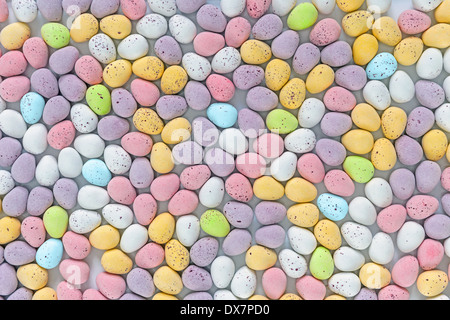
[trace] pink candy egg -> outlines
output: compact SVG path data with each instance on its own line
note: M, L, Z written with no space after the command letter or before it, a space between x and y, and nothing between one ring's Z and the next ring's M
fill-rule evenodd
M23 53L20 51L9 51L0 57L0 76L7 77L16 76L24 73L26 69L28 64Z
M137 253L135 257L135 261L137 266L141 268L148 269L156 268L163 263L165 257L165 253L164 249L161 245L154 243L149 243L140 249Z
M43 222L41 218L37 217L27 217L22 221L21 228L21 233L26 242L32 247L37 248L41 246L45 242L46 238L46 230Z
M448 167L442 172L441 179L441 184L444 189L450 192L450 167Z
M154 198L158 201L164 202L170 200L175 193L179 190L180 185L180 181L179 177L174 173L163 175L155 178L150 187L150 191Z
M354 109L357 103L356 99L352 92L348 90L341 87L333 87L326 92L324 98L324 102L326 107L331 111L342 112L346 112L350 111Z
M419 247L417 252L417 256L419 263L420 267L424 270L432 270L436 268L441 262L444 256L444 246L438 241L430 239L425 239Z
M23 48L23 53L26 59L31 66L36 69L40 69L46 67L49 59L49 54L48 47L42 38L38 37L34 37L25 41Z
M76 130L72 122L67 120L57 124L51 128L48 134L47 139L48 142L51 147L57 150L61 150L71 145L75 138Z
M388 285L380 290L378 294L378 299L381 300L409 300L410 295L407 289L400 287L396 285Z
M132 205L136 197L136 190L132 185L129 179L125 177L114 177L108 184L107 189L108 193L113 200L121 204L128 205Z
M251 32L252 27L250 23L247 19L241 17L237 17L230 20L227 25L225 32L225 38L227 46L238 48L246 41L249 39Z
M398 231L403 225L406 220L407 215L406 208L401 205L392 205L380 211L377 217L377 223L380 229L384 232L389 233L393 233Z
M416 10L406 10L400 14L398 20L398 24L402 32L406 34L412 35L421 33L425 31L430 27L432 22L430 17L426 14L420 11Z
M253 189L252 185L248 179L243 175L239 173L235 173L230 176L225 182L225 187L227 194L231 196L234 199L241 202L249 202L253 197Z
M236 159L236 166L237 170L245 176L251 179L255 179L259 178L265 174L267 167L267 163L263 156L256 153L244 153L246 154L239 155Z
M263 289L269 299L277 300L283 295L286 290L287 282L287 277L285 273L281 269L277 268L270 268L263 273L262 279L262 283Z
M136 197L133 203L133 210L138 223L145 226L150 224L153 220L157 212L157 203L153 196L149 194L141 194Z
M235 87L232 81L224 76L216 74L213 74L208 77L206 81L206 85L210 92L212 97L216 100L220 102L227 102L231 100L234 96L235 92Z
M82 294L81 290L78 289L67 282L63 281L58 284L58 285L56 289L58 300L82 300Z
M0 0L0 22L4 22L8 19L9 15L9 11L7 2L5 1L7 0Z
M439 208L439 200L432 196L424 195L418 195L413 197L407 202L406 206L407 214L413 219L418 220L422 220L427 218L436 212Z
M310 36L310 42L317 46L326 46L338 40L341 34L342 29L339 23L335 20L330 18L325 19L321 20L315 25L311 31Z
M190 190L198 190L208 181L211 176L211 172L208 166L204 165L198 165L196 166L191 166L184 169L180 176L180 181L184 188Z
M249 15L253 18L257 19L259 18L267 12L270 6L272 1L270 0L247 0L247 11Z
M215 33L211 32L202 32L197 35L193 43L195 52L200 55L206 57L213 56L222 49L225 45L225 41L224 37L220 34Z
M326 288L323 282L311 276L306 275L301 278L297 279L296 284L296 288L300 296L305 300L323 300L326 295Z
M264 134L254 141L253 145L253 149L259 154L265 158L274 159L278 157L283 153L284 149L284 142L281 136L277 134L269 133L268 134Z
M97 275L96 280L96 284L99 290L103 295L109 299L118 299L125 293L126 289L126 282L121 276L104 272L102 272Z
M100 63L96 59L91 56L83 56L77 60L75 64L75 72L79 78L85 82L90 85L95 85L103 83L103 69Z
M192 213L197 209L199 202L198 196L195 192L188 190L180 190L173 196L169 202L168 206L168 210L171 214L175 216L179 216L186 215Z
M394 283L402 287L408 288L413 285L416 281L419 274L419 264L418 260L413 256L409 255L401 258L396 262L392 269L392 279Z
M301 176L305 179L315 184L320 183L324 180L325 176L325 169L323 163L317 155L310 153L311 154L306 154L300 157L297 163L297 169Z
M0 84L0 97L7 102L11 102L12 103L20 101L24 95L30 91L31 84L29 79L24 76L14 76L16 77L11 77L3 80Z
M137 20L143 17L146 13L147 9L147 5L145 0L120 0L120 3L123 14L131 20Z
M153 146L153 142L150 136L139 132L131 132L122 137L121 141L121 145L123 149L132 155L138 157L144 157L150 153Z
M69 259L61 261L59 267L59 271L62 277L69 283L75 286L81 285L85 283L89 280L90 270L90 266L84 261Z
M70 258L78 260L82 260L86 258L90 254L91 248L90 242L85 236L75 233L71 231L67 231L62 238L62 240L65 252L69 255Z
M154 84L152 82L140 79L134 79L131 84L131 91L133 95L136 100L141 106L148 107L152 106L156 104L160 97L160 92L158 87Z
M106 297L97 290L95 289L88 289L84 291L82 296L82 300L94 301L99 300L108 300Z
M337 195L343 197L349 197L354 194L355 190L355 186L348 174L341 170L330 170L325 176L324 180L325 186L329 192Z

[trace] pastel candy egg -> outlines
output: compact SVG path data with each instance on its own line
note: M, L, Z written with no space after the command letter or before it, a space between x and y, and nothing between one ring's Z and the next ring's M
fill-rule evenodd
M286 215L286 208L279 203L266 201L261 201L255 208L255 215L258 221L259 222L264 225L269 225L281 222Z
M246 263L249 268L256 271L265 270L269 269L275 265L277 258L276 252L274 250L257 245L251 247L247 252L245 258Z
M161 82L161 87L162 91L166 94L176 94L180 92L184 88L187 83L188 79L188 75L184 69L178 66L172 66L167 68L162 77Z
M373 23L372 30L373 34L380 42L385 44L389 46L395 46L402 40L402 36L401 31L398 25L395 20L390 17L386 16L385 17L381 17L375 20L374 25Z
M27 61L23 53L15 50L16 51L11 51L6 53L0 57L0 64L3 68L0 72L0 76L9 77L19 75L23 73L26 69L27 65Z
M85 234L90 232L96 229L101 223L101 215L94 211L82 210L76 210L70 215L69 222L70 229L78 234ZM93 188L88 188L91 189Z
M407 221L401 228L398 232L397 239L396 243L398 248L401 252L408 253L413 251L418 248L425 238L425 231L421 225L413 221Z
M326 293L326 288L322 281L318 280L311 276L307 275L296 280L296 288L298 292L302 299L307 300L324 300Z
M417 253L417 255L420 267L424 270L433 270L439 265L443 258L444 254L444 249L443 245L439 242L435 240L429 239L425 239L419 247Z
M39 186L34 188L30 191L28 196L27 205L26 203L27 211L33 216L39 216L43 214L53 203L53 196L52 191L44 187Z
M165 35L168 30L168 23L166 19L161 15L156 13L152 13L144 16L138 22L136 26L137 32L143 36L149 39L157 39ZM136 20L135 18L131 20Z
M435 120L435 116L433 112L427 108L423 107L418 107L413 109L408 116L406 131L407 135L413 138L417 138L421 137L431 130L434 125Z
M318 12L314 5L310 3L303 3L296 6L291 12L288 17L287 23L290 28L297 31L306 29L312 26L317 20L318 16Z
M274 299L278 299L282 296L286 289L287 283L287 278L285 274L281 269L277 268L272 268L265 271L262 278L262 282L263 288L268 298Z
M343 136L342 137L342 143L348 151L356 154L363 155L368 153L372 151L374 144L374 140L373 135L369 132L364 130L356 129L350 131Z
M392 233L396 232L401 228L405 221L407 216L405 207L398 205L392 205L382 210L379 214L377 218L377 223L381 230L387 233Z
M75 19L70 30L70 36L72 40L78 43L89 41L99 30L99 24L97 19L92 14L86 13L82 14Z
M83 166L83 177L90 183L95 185L104 187L108 184L112 177L112 176L106 165L103 161L96 159L91 159L86 162Z
M247 251L251 246L252 242L252 238L251 234L247 230L241 229L234 229L228 234L224 240L222 247L225 254L231 257L234 256L240 255Z
M114 39L120 40L124 39L129 36L132 30L132 25L130 20L126 16L117 14L115 15L111 15L106 17L101 20L99 25L101 30L108 36Z
M391 53L384 52L375 56L368 64L366 69L367 75L370 80L382 80L388 78L394 74L397 69L398 64L395 58Z
M38 93L44 97L49 99L58 95L59 91L58 85L58 81L53 73L48 69L45 68L34 71L30 79L32 89L33 89Z
M131 225L133 221L133 212L126 206L119 204L107 204L102 210L102 215L105 220L112 226L118 229L125 229Z
M298 121L296 117L289 112L284 110L277 109L270 112L266 118L266 122L268 129L272 132L280 134L288 134L294 131L298 126Z
M272 54L270 46L263 42L258 40L248 40L243 43L240 50L241 56L243 61L247 64L254 65L258 65L263 64L269 61L272 56Z
M120 5L120 1L118 0L114 0L110 2L99 0L93 0L91 4L91 5L90 9L92 13L96 18L100 19L106 16L116 13Z
M329 279L333 274L334 269L334 265L333 258L329 250L323 247L319 247L314 250L310 260L309 267L311 273L316 279L323 280Z
M172 120L166 124L161 133L162 140L167 144L177 144L184 141L188 140L190 138L192 129L190 122L186 119L181 117Z
M423 50L423 43L421 39L416 37L409 37L402 40L395 48L394 52L394 56L398 62L402 65L409 66L415 64L419 59L422 54Z
M302 104L298 112L298 118L300 126L304 128L310 128L310 129L314 127L321 122L326 110L324 104L321 100L314 98L307 98Z
M153 145L152 139L148 136L139 132L133 132L127 134L123 136L121 140L121 144L125 151L135 156L140 157L145 156L149 154Z
M155 198L156 200L161 201L168 201L179 189L180 180L177 175L173 174L165 174L167 175L162 175L154 179L151 185L151 190L150 188L151 193Z
M359 251L347 246L343 246L334 252L333 256L335 267L341 271L346 272L350 272L358 270L364 265L365 261L364 255L359 252Z
M325 105L330 111L345 112L353 110L356 105L356 98L351 92L344 88L335 86L331 88L325 93L324 100Z
M183 67L186 71L191 79L197 81L202 81L206 80L211 73L212 69L211 63L205 58L192 52L191 52L184 55L182 61ZM228 73L227 66L228 63L226 61L224 66L218 66L218 62L216 60L216 65L213 60L213 67L218 68L214 71L221 70L227 71L224 73ZM229 72L233 71L235 67L231 67L231 71L230 69ZM235 62L238 61L240 62L240 58L239 60L235 60Z
M291 72L290 66L285 62L279 59L274 59L266 66L265 77L266 84L268 88L274 91L280 91L289 80Z
M147 228L139 224L132 224L125 229L120 240L120 247L122 251L129 254L137 251L141 248L147 243L148 239L148 233Z
M343 66L347 64L351 61L352 55L352 49L348 43L344 41L337 41L327 46L322 50L321 55L322 64L323 63L332 67L339 67Z
M344 171L338 170L330 170L326 175L324 179L325 186L329 192L333 193L339 196L350 196L354 193L355 189L354 185L351 179Z
M131 205L136 197L136 191L128 178L124 177L114 177L109 183L107 189L109 195L111 199L121 204L127 205Z
M294 251L290 249L283 249L279 254L279 259L281 266L282 270L285 272L288 277L295 278L299 278L303 276L306 272L307 268L307 263L305 259Z
M234 72L241 63L241 58L240 54L238 50L232 47L225 47L217 52L214 56L211 65L213 70L217 73L224 74Z
M118 53L123 59L130 60L136 60L143 57L147 54L149 49L149 45L147 39L142 36L143 35L137 34L132 34L124 39L120 42L117 48Z
M15 50L21 49L25 41L29 39L31 35L31 31L29 27L26 23L22 22L15 22L6 26L1 30L0 35L0 42L5 49L10 51Z
M88 239L85 236L77 234L71 231L67 231L62 238L63 246L64 244L64 249L67 253L72 259L82 260L88 256L91 250L91 246Z
M45 287L47 288L43 288L35 292L32 298L32 300L50 301L54 301L57 300L57 294L55 290L51 288Z
M407 73L403 71L399 70L394 73L390 80L389 87L390 93L391 91L391 96L394 101L398 103L406 103L410 101L414 98L415 91L414 83Z
M333 12L336 5L335 1L333 2L332 0L331 2L322 0L313 0L312 2L317 9L321 14L326 14L324 15L330 14Z
M317 200L317 204L319 209L325 217L333 221L339 221L345 218L348 212L348 203L342 198L338 196L331 194L324 193L319 196Z
M427 218L427 219L424 224L425 231L428 237L429 237L436 240L442 240L448 238L448 226L450 221L448 217L448 216L441 214L437 214Z
M98 118L94 111L86 105L82 104L76 104L72 106L70 113L70 117L73 125L78 132L83 133L88 133L92 132L96 129L98 122Z
M62 149L58 157L58 168L62 176L68 178L74 178L78 177L81 173L82 169L82 160L80 155L75 149L70 147L65 147L67 148Z
M189 81L186 86L184 92L185 98L188 104L192 109L197 110L203 110L207 108L211 103L211 94L206 86L199 82L193 81Z
M33 68L38 69L45 67L47 64L49 55L48 53L48 49L47 45L42 38L38 37L35 37L27 39L23 45L22 51L27 61Z
M203 267L209 266L213 262L216 257L218 253L219 247L219 242L214 238L210 237L206 237L199 240L191 247L190 252L190 256L192 261L196 266Z
M373 35L367 34L363 34L355 39L353 46L353 56L354 62L358 65L363 66L368 64L376 55L378 51L379 46L378 41Z
M133 123L137 130L143 133L150 135L157 135L161 133L163 129L164 125L162 120L155 111L148 108L139 108L136 112L133 117Z
M336 293L339 297L350 298L355 297L360 291L361 287L361 283L358 276L353 273L338 273L329 278L328 286L332 292ZM329 296L327 299L329 300Z
M350 156L345 159L343 166L345 171L355 182L360 183L365 183L369 182L372 178L374 174L374 166L369 160L362 157L356 156Z
M443 158L445 154L448 144L448 140L444 132L440 130L432 130L425 134L422 140L422 145L425 155L427 159L433 161L437 161Z
M300 45L295 53L293 60L293 67L296 73L303 75L308 74L315 66L319 64L321 56L320 49L314 45L309 43L305 43Z
M392 190L388 182L381 178L374 178L366 184L365 189L365 193L368 199L374 204L379 207L384 208L388 206L392 203L393 197Z
M286 234L285 230L279 225L273 225L269 226L265 226L258 229L255 233L255 240L257 244L268 248L275 249L280 247L284 244L285 240Z
M450 126L448 125L449 121L450 109L450 104L444 104L436 110L436 124L443 130L447 132L450 132Z
M37 123L41 119L45 106L45 102L44 98L40 95L31 91L30 93L25 94L22 98L20 103L21 107L21 112L24 119L28 124L33 124Z
M129 123L125 120L116 116L112 115L113 116L107 116L101 119L97 125L98 129L98 133L101 138L106 141L112 141L120 139L129 131Z
M339 24L334 19L328 18L322 20L317 23L311 31L310 36L310 40L314 45L319 46L325 46L334 42L338 40L340 36L341 32L341 28Z
M63 208L55 206L50 208L44 213L43 220L45 228L48 234L53 238L59 239L63 236L66 231L69 222L69 218L67 212Z
M438 270L433 270L431 271L426 271L420 274L417 280L417 286L420 293L426 297L430 297L438 295L444 291L448 284L448 277L446 273L442 271Z
M290 245L294 251L302 255L308 255L312 253L315 249L317 245L317 241L313 233L307 229L294 226L289 228L287 233Z
M123 86L130 78L132 74L132 66L130 62L126 60L116 60L108 65L104 70L103 75L104 80L107 85L113 88L117 88Z
M150 225L148 231L149 236L150 240L156 243L160 244L164 244L168 242L172 237L175 230L175 220L170 213L164 213L157 215Z
M286 152L278 158L274 160L270 168L271 175L279 181L288 181L294 176L296 168L297 161L297 157L294 153L290 152Z
M79 261L71 259L66 259L62 261L59 267L60 273L67 282L74 285L80 285L85 283L88 281L90 273L90 268L87 263L83 261ZM78 277L73 275L73 270L79 271Z
M220 3L220 7L223 13L224 14L228 17L232 18L238 16L242 13L243 13L246 8L246 1L240 0L233 0L229 1L221 1ZM180 8L180 5L177 6ZM200 2L204 2L206 1L202 1ZM182 11L184 10L179 9ZM177 1L180 2L182 1ZM201 1L196 1L199 2ZM185 12L188 13L190 12Z
M342 242L341 233L339 227L332 221L327 219L323 219L318 222L314 228L314 235L319 243L326 248L330 250L336 250L341 246Z
M56 51L50 56L49 63L50 69L56 73L61 75L66 74L72 71L75 65L75 64L79 57L79 53L78 49L72 46L67 47L63 48Z
M341 68L336 71L335 78L336 84L348 90L357 91L363 89L367 82L367 78L364 68L357 66L352 65L346 66Z
M272 41L271 49L274 56L280 59L286 60L292 58L296 52L297 49L300 42L300 38L297 32L292 30L288 30L283 32Z
M372 234L369 228L365 226L352 222L346 222L341 226L341 230L342 236L349 246L357 250L363 250L367 249L370 245L372 241Z
M96 85L89 88L86 93L86 100L91 109L98 115L104 115L108 114L111 110L111 95L109 90L105 86L101 85Z
M394 285L389 285L384 288L381 289L378 294L378 299L381 300L409 300L410 295L408 290L398 286Z
M239 155L245 153L248 149L248 142L246 138L240 130L233 128L230 128L223 130L219 137L219 144L222 149L227 152L233 155Z
M417 258L411 255L407 255L399 259L394 265L392 271L392 279L394 283L405 288L412 286L416 281L419 274L419 264Z
M322 182L325 176L325 169L319 157L314 154L309 153L300 157L297 163L297 169L302 177L313 183L318 183Z
M123 295L125 291L126 285L125 280L121 277L113 274L109 274L105 272L101 272L103 273L98 274L95 280L96 284L99 289L100 293L102 293L106 298L111 299L117 299Z
M182 278L184 286L190 290L209 290L212 286L212 281L210 273L206 270L195 266L190 266L182 273ZM189 298L184 297L188 300Z
M358 294L356 295L354 300L364 300L368 301L373 300L378 300L377 294L374 290L365 288L362 288Z
M21 228L21 232L25 240L30 246L34 248L38 248L45 240L46 233L44 224L41 218L35 217L27 217L22 221Z
M153 0L149 0L148 2L151 10L156 13L162 14L163 15L169 17L175 14L176 12L176 2L175 0L161 1Z
M80 79L76 76L72 74L68 74L63 76L59 79L58 83L61 94L63 96L68 100L72 102L78 102L84 99L86 93L87 87L85 83Z
M17 278L22 285L27 288L31 290L38 290L43 288L47 285L48 281L48 271L37 264L33 263L31 264L25 265L18 268L17 273Z
M195 24L191 20L184 16L176 14L170 18L169 23L169 28L170 32L175 39L181 44L187 44L192 42L197 34L197 28Z
M186 190L181 190L176 193L169 203L168 209L170 213L176 216L179 216L192 213L197 207L199 202L198 197L194 192Z
M62 96L57 96L48 100L44 108L42 118L45 124L50 125L54 125L64 120L70 114L71 106L68 100Z
M89 41L89 51L93 57L103 64L108 64L116 60L117 54L116 46L113 41L108 35L104 34L97 34L92 37Z
M395 252L395 248L392 239L388 234L382 232L378 232L380 233L375 234L369 247L369 255L371 260L376 263L380 264L385 265L389 263L393 260Z
M250 226L253 220L253 211L251 207L245 204L234 201L230 201L225 204L224 209L224 214L227 219L230 223L232 225L238 228L246 228Z
M147 159L143 158L136 158L133 162L131 166L129 175L130 181L135 188L140 189L148 188L151 184L154 178L154 174L150 163Z
M346 149L343 144L337 141L329 139L321 139L317 141L316 150L317 154L321 161L328 165L332 166L336 166L340 165L345 161L346 155Z
M223 180L217 177L213 177L207 181L202 187L200 191L199 196L201 204L209 208L214 208L220 205L224 197L225 191L225 186Z
M391 275L388 269L378 264L372 263L370 262L363 265L359 272L359 276L362 284L366 287L370 289L380 289L387 286L390 282L391 278Z
M252 88L248 91L246 101L249 108L255 111L270 111L276 108L278 104L278 96L271 90L267 88L260 86Z
M233 47L238 48L249 39L251 32L252 27L249 21L242 17L236 17L231 19L227 25L225 32L225 40L227 45Z
M208 118L216 125L221 128L230 128L236 123L238 115L236 108L229 104L223 103L215 103L210 106L207 111Z
M225 237L230 232L230 227L228 222L225 217L220 211L216 210L208 210L201 216L200 223L202 230L212 236L217 237Z
M4 260L9 264L15 266L19 266L28 264L34 261L36 253L36 250L32 247L26 242L22 241L15 241L10 243L5 247L3 255L4 255Z
M197 166L191 166L183 170L180 176L180 181L184 188L191 190L196 190L200 189L203 185L211 176L211 172L207 165L199 165Z
M356 10L360 8L364 1L360 0L352 1L341 0L337 0L336 3L339 9L340 9L345 12L351 12Z
M264 119L257 113L247 108L239 110L238 117L238 124L239 128L245 136L251 139L256 138L264 131L265 125Z
M446 1L444 0L436 9L434 14L437 22L439 22L444 23L442 22L448 23L449 21L448 13L449 5L448 1Z
M450 44L449 29L448 23L440 23L433 26L427 30L422 34L422 39L425 45L429 47L443 49L447 48Z
M421 105L430 109L435 109L439 107L444 103L445 99L445 93L443 88L438 84L434 82L430 81L420 80L415 84L416 97Z
M416 178L417 190L422 193L427 194L425 193L430 193L436 188L440 181L441 174L442 172L440 166L436 162L430 161L422 161L416 169L415 174Z
M423 52L416 65L416 71L420 78L427 80L432 80L438 77L441 73L443 69L443 58L442 54L440 50L435 48L428 48Z
M253 190L255 196L262 200L276 200L281 199L284 195L285 191L283 185L271 177L262 177L254 181Z
M4 197L3 202L3 210L8 216L15 217L19 217L25 212L26 208L27 199L29 194L27 189L19 186L13 189Z
M256 274L253 270L246 266L244 266L237 270L232 279L231 284L231 290L233 294L238 298L246 299L252 296L256 290L257 282Z
M235 88L233 82L227 78L221 75L213 74L208 77L206 84L210 92L212 97L216 100L220 102L228 102L234 97L235 93Z
M383 82L376 80L372 80L367 83L363 90L363 94L365 101L376 109L382 111L386 110L391 104L391 96L389 90Z
M425 219L429 217L435 213L439 207L439 201L435 197L427 195L416 195L409 199L406 205L407 212L410 217L416 220L420 220Z
M312 94L316 94L324 91L330 87L333 84L335 76L333 69L327 65L322 64L315 67L310 73L307 78L306 83L306 87L308 91Z
M394 195L401 200L405 200L409 199L412 195L415 189L415 178L413 173L405 168L395 170L390 177L389 182L392 188Z
M278 16L274 14L266 14L259 19L254 25L252 29L252 33L254 38L258 40L271 40L278 36L282 32L283 26L282 20Z
M384 171L388 171L392 169L395 165L397 161L397 157L395 148L393 144L388 139L382 138L375 141L371 156L371 160L374 166L377 170Z
M89 210L96 210L103 207L109 203L110 199L108 195L106 190L100 187L88 185L81 188L78 194L78 202L82 208Z
M160 245L153 243L149 243L140 249L136 254L136 263L138 267L145 268L153 268L159 266L164 260L164 249Z
M227 22L226 18L220 9L220 8L210 4L204 4L198 11L196 16L197 18L197 22L201 28L205 29L203 30L219 33L223 32L226 28Z
M431 25L431 19L424 13L420 11L416 10L406 10L400 14L398 20L398 24L402 32L406 34L418 34L423 32L427 30Z
M49 239L40 246L36 253L36 261L38 265L46 269L52 269L59 265L62 258L63 252L63 245L61 240L57 239Z

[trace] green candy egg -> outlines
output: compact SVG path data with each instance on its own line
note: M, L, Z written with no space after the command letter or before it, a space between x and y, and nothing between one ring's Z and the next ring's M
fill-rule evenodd
M297 31L306 29L312 26L317 20L318 16L318 12L314 5L310 3L301 3L293 9L288 17L287 23L289 28Z
M285 110L279 109L271 111L268 115L266 119L266 123L269 130L275 133L282 134L288 134L296 130L299 124L298 119L291 113Z
M358 156L348 156L344 162L343 166L344 170L355 182L364 184L368 182L372 179L374 175L375 169L371 161L365 158Z
M109 114L111 110L112 104L110 90L109 92L108 88L102 85L94 85L89 88L86 93L86 99L89 106L97 115L103 116Z
M220 211L216 210L207 210L201 217L200 221L200 225L203 231L212 236L217 237L223 237L227 236L230 231L230 226L226 218Z
M58 206L55 206L50 208L44 213L43 220L44 225L47 232L52 238L58 239L62 237L66 232L69 220L69 217L66 211L62 208Z
M64 47L68 45L70 41L70 33L67 27L59 23L48 23L43 25L41 29L41 33L42 37L46 44L55 49L59 49Z
M334 269L334 263L333 258L329 250L323 247L317 247L314 251L311 257L310 262L310 269L311 273L316 279L323 280L329 279L333 275Z

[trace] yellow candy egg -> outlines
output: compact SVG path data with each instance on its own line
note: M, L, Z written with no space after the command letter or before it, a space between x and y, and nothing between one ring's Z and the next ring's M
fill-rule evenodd
M266 297L261 295L255 295L251 296L248 300L250 301L253 300L257 301L261 301L270 300Z
M353 123L359 128L365 130L372 132L375 132L379 130L381 126L381 119L377 111L370 105L365 103L361 103L356 106L352 111L351 115Z
M16 50L21 49L25 41L29 39L31 35L31 30L26 23L19 22L15 22L3 27L3 28L0 32L0 42L3 47L7 50L11 51L12 50Z
M272 56L272 52L270 46L264 42L257 40L248 40L242 44L240 51L242 59L246 64L250 64L255 65L263 64L269 61Z
M363 34L355 39L353 46L353 54L354 62L358 65L362 65L360 66L366 65L375 57L378 52L379 46L378 41L373 35L369 34Z
M422 34L422 38L424 45L428 47L432 47L442 49L447 49L450 45L450 24L446 23L440 23L433 26L427 30Z
M337 224L327 219L325 219L320 221L315 225L314 230L314 234L317 240L321 245L330 250L336 250L342 246L342 240L340 230Z
M133 261L125 253L118 249L113 249L105 252L102 256L101 260L101 264L105 271L109 273L121 275L129 273L132 269L133 265Z
M158 215L155 218L151 223L149 227L148 232L150 240L156 243L160 244L164 244L171 240L175 230L175 219L171 214L166 212Z
M391 275L388 269L381 265L373 263L368 263L363 265L359 273L359 277L362 284L366 287L370 289L380 289L390 284L391 279Z
M152 167L157 173L164 174L171 172L175 166L171 150L164 142L160 142L153 145L150 157L151 165Z
M164 301L167 300L171 300L175 301L179 299L175 297L175 296L167 294L161 292L157 292L153 297L152 300L160 300Z
M298 78L294 78L289 81L282 89L280 93L280 101L281 105L288 109L294 110L300 108L305 100L306 96L306 85L303 80Z
M384 16L377 19L374 23L372 27L372 33L380 42L385 44L389 46L396 46L402 39L402 34L400 29L396 21L392 18L388 16Z
M105 225L99 227L93 231L91 233L89 237L89 241L93 247L99 250L109 250L115 248L119 244L120 240L120 235L119 231L115 228L109 225Z
M383 171L387 171L392 170L397 162L397 156L395 148L391 141L385 138L381 138L376 141L373 148L371 156L371 160L374 166L378 170Z
M149 108L139 108L135 113L133 117L133 121L134 125L138 131L151 135L159 135L162 131L164 127L164 123L157 113L153 110Z
M344 297L339 295L331 295L327 297L323 300L332 300L337 301L348 300Z
M159 58L152 56L148 56L137 60L133 63L132 68L132 72L137 76L143 79L150 81L155 81L161 78L163 74L165 69L164 64Z
M21 232L21 223L18 219L10 217L3 217L5 218L0 219L0 245L4 245L9 243L15 240L20 236Z
M436 9L434 13L435 13L435 18L437 22L442 23L450 23L450 0L444 0Z
M446 157L448 162L450 162L450 145L447 150Z
M265 75L266 86L273 91L278 91L282 89L290 79L291 71L289 64L282 60L279 59L275 59L268 63L266 68Z
M70 35L72 40L78 43L89 41L92 37L98 33L99 27L99 23L95 16L88 13L84 13L77 17L74 21L70 29Z
M245 258L246 263L249 268L256 271L266 270L272 267L276 264L277 258L277 253L273 250L259 245L255 245L250 248L247 252Z
M51 301L57 300L57 294L55 290L51 288L47 287L45 287L35 292L32 298L32 300Z
M131 34L132 28L132 23L127 17L123 15L118 14L116 15L111 15L104 18L100 21L100 28L102 32L106 34L110 37L114 39L121 40L125 38Z
M440 294L445 291L445 290L448 285L448 275L444 271L438 270L432 270L430 271L426 271L420 274L417 280L417 288L421 294L427 297L431 297L436 296Z
M190 123L187 119L183 118L176 118L167 123L163 129L161 135L163 142L167 144L177 144L181 142L189 140L191 136L192 128Z
M301 300L303 299L299 296L295 294L291 293L286 293L288 294L284 294L279 300Z
M273 178L268 176L264 176L255 180L253 187L254 195L262 200L268 201L272 201L281 199L284 195L285 191L283 185Z
M297 226L305 228L309 228L315 226L319 220L320 211L317 206L311 203L305 203L301 204L297 204L290 207L287 211L287 217L290 222Z
M352 37L357 37L365 33L370 30L374 22L374 17L369 11L361 10L359 11L352 12L344 16L342 20L342 28L346 34Z
M351 12L356 10L360 8L364 2L364 0L337 0L336 3L337 5L342 11L347 12Z
M169 66L164 73L161 80L161 88L163 92L167 95L175 95L182 91L186 85L188 81L188 75L186 71L182 67L178 66Z
M311 94L315 94L320 93L324 91L330 87L333 83L335 78L335 74L333 69L327 65L323 64L320 64L313 69L308 76L306 82L306 88Z
M38 290L43 288L47 285L48 281L48 271L37 264L32 263L32 264L25 265L18 268L17 273L17 278L22 285L27 288L31 290Z
M118 88L123 86L127 83L130 78L132 74L132 67L131 63L127 60L117 60L111 63L105 67L103 74L103 79L107 85L113 88Z
M444 157L446 153L448 146L448 140L446 135L443 131L439 130L432 130L423 136L422 145L425 155L428 160L434 161L438 161Z
M182 279L178 273L167 266L163 266L156 270L153 276L153 280L156 287L158 289L164 293L170 295L174 295L178 294L182 291L183 287Z
M374 138L372 134L368 131L359 129L355 129L348 132L342 138L342 143L348 151L359 155L363 155L369 153L373 149L374 143Z
M394 52L394 56L399 64L406 66L410 66L416 63L420 58L423 52L424 47L423 42L420 38L416 37L409 37L404 39L395 47Z
M165 246L165 258L167 265L176 271L181 271L185 269L189 266L190 259L189 252L178 240L172 238Z
M381 118L382 131L385 137L392 140L398 139L402 135L406 128L407 124L407 119L408 117L406 113L403 109L396 107L391 107L386 109L383 114Z
M286 197L292 201L299 203L313 202L317 196L317 190L315 186L310 182L304 179L300 178L293 178L286 183L285 190Z

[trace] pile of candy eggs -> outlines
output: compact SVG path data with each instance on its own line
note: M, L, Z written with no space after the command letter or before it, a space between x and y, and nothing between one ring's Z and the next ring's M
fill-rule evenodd
M450 127L450 1L365 1L207 0L0 0L0 287L0 298L13 300L176 299L270 299L299 300L448 299L450 235L450 150L448 146ZM388 14L401 2L409 9L394 18Z

